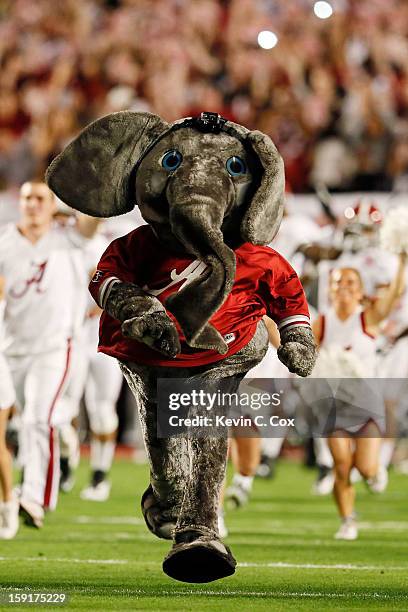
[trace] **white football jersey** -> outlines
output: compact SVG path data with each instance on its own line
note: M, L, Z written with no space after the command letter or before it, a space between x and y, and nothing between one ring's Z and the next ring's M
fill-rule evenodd
M85 305L78 300L78 284L87 282L83 272L82 250L87 241L73 228L66 229L54 227L34 245L22 235L13 223L2 228L0 235L0 276L5 277L5 294L4 331L0 347L6 355L15 356L40 353L65 346L68 338L72 337L75 326Z
M100 226L98 236L104 236L108 242L107 246L114 240L125 235L140 226L146 224L146 222L142 217L139 208L136 206L131 212L121 215L104 219L103 224Z
M92 240L91 239L85 249L84 253L86 258L87 268L93 272L96 268L102 255L109 245L111 241L105 237L105 221L96 235ZM88 346L90 354L94 355L97 351L99 334L99 315L85 320L83 340ZM94 300L89 292L87 287L86 295L87 305L87 312L96 305Z

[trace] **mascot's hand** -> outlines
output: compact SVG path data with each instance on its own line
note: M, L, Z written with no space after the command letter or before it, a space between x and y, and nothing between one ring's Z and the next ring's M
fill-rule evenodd
M178 333L174 323L167 314L165 308L157 298L147 293L139 287L131 283L117 282L112 288L104 306L105 312L122 323L121 327L123 335L141 342L169 357L175 357L181 350Z
M284 329L281 334L281 344L277 351L278 357L283 364L287 367L289 371L303 377L310 376L316 361L317 352L313 334L310 328L306 326L294 326L285 331Z
M179 338L177 330L173 322L165 312L156 312L154 313L140 316L129 319L123 322L121 329L124 336L137 340L160 352L169 357L174 358L181 350Z

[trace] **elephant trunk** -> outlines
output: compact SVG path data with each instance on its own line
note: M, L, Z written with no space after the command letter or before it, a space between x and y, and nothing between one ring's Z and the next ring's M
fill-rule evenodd
M168 298L166 305L179 322L189 346L202 349L214 349L223 355L227 352L228 346L220 334L208 321L224 302L231 290L234 282L236 265L235 253L225 244L221 228L225 212L228 208L229 198L225 199L224 206L207 196L200 196L195 193L187 200L179 199L170 207L170 225L175 236L187 251L197 256L207 267L201 275L186 285L182 290Z

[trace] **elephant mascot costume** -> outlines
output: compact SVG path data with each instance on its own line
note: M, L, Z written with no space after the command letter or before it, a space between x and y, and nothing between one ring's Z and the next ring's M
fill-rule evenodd
M157 429L157 379L176 378L210 382L235 393L243 376L264 357L269 341L263 318L265 314L277 323L282 341L277 354L290 371L306 377L313 368L316 353L304 292L294 270L280 255L268 247L278 230L283 212L284 180L283 162L270 138L260 132L248 130L211 112L169 124L151 113L123 111L105 116L86 127L51 164L45 177L49 186L68 206L92 216L111 217L131 211L137 204L147 224L112 242L103 255L89 289L102 310L99 350L117 358L138 405L150 466L150 484L142 498L142 512L149 530L159 537L172 540L172 546L162 565L168 576L186 582L208 582L234 574L236 562L228 547L219 538L217 520L219 497L226 467L227 436L160 438Z

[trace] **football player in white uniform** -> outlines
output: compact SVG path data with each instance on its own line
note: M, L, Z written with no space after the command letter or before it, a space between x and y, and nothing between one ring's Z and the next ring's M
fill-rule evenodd
M84 251L84 273L87 279L85 287L78 287L86 296L86 315L75 338L75 359L69 384L60 402L65 403L65 410L74 418L79 414L80 402L84 395L91 433L90 450L91 476L90 484L81 491L81 498L90 501L106 501L109 497L111 485L107 477L113 462L118 422L116 407L122 384L123 378L117 363L102 353L97 352L100 310L91 299L88 290L89 279L93 274L96 265L109 243L102 235L98 234L89 243ZM66 492L70 491L74 483L73 470L76 466L69 455L75 457L75 449L77 436L71 425L67 424L61 431L61 441L64 452L61 464L61 489Z
M65 419L58 408L58 399L67 383L71 356L70 342L76 317L75 288L78 279L75 273L76 263L81 266L81 252L87 241L95 233L99 220L82 215L78 217L76 226L68 231L53 226L53 214L56 206L54 196L45 184L40 182L26 182L20 190L20 219L18 223L5 226L0 234L0 275L5 282L4 336L1 347L8 361L17 397L17 404L22 411L22 422L20 440L23 470L20 501L20 511L24 516L27 524L37 527L42 526L45 509L54 509L57 501L59 474L59 447L55 427Z
M90 501L105 501L110 496L110 483L107 478L114 458L118 420L116 409L116 404L119 397L123 379L122 374L116 362L105 355L97 352L98 333L100 312L94 307L88 313L88 318L85 328L88 344L88 375L85 390L85 401L91 432L90 454L91 474L90 484L81 491L81 498Z

